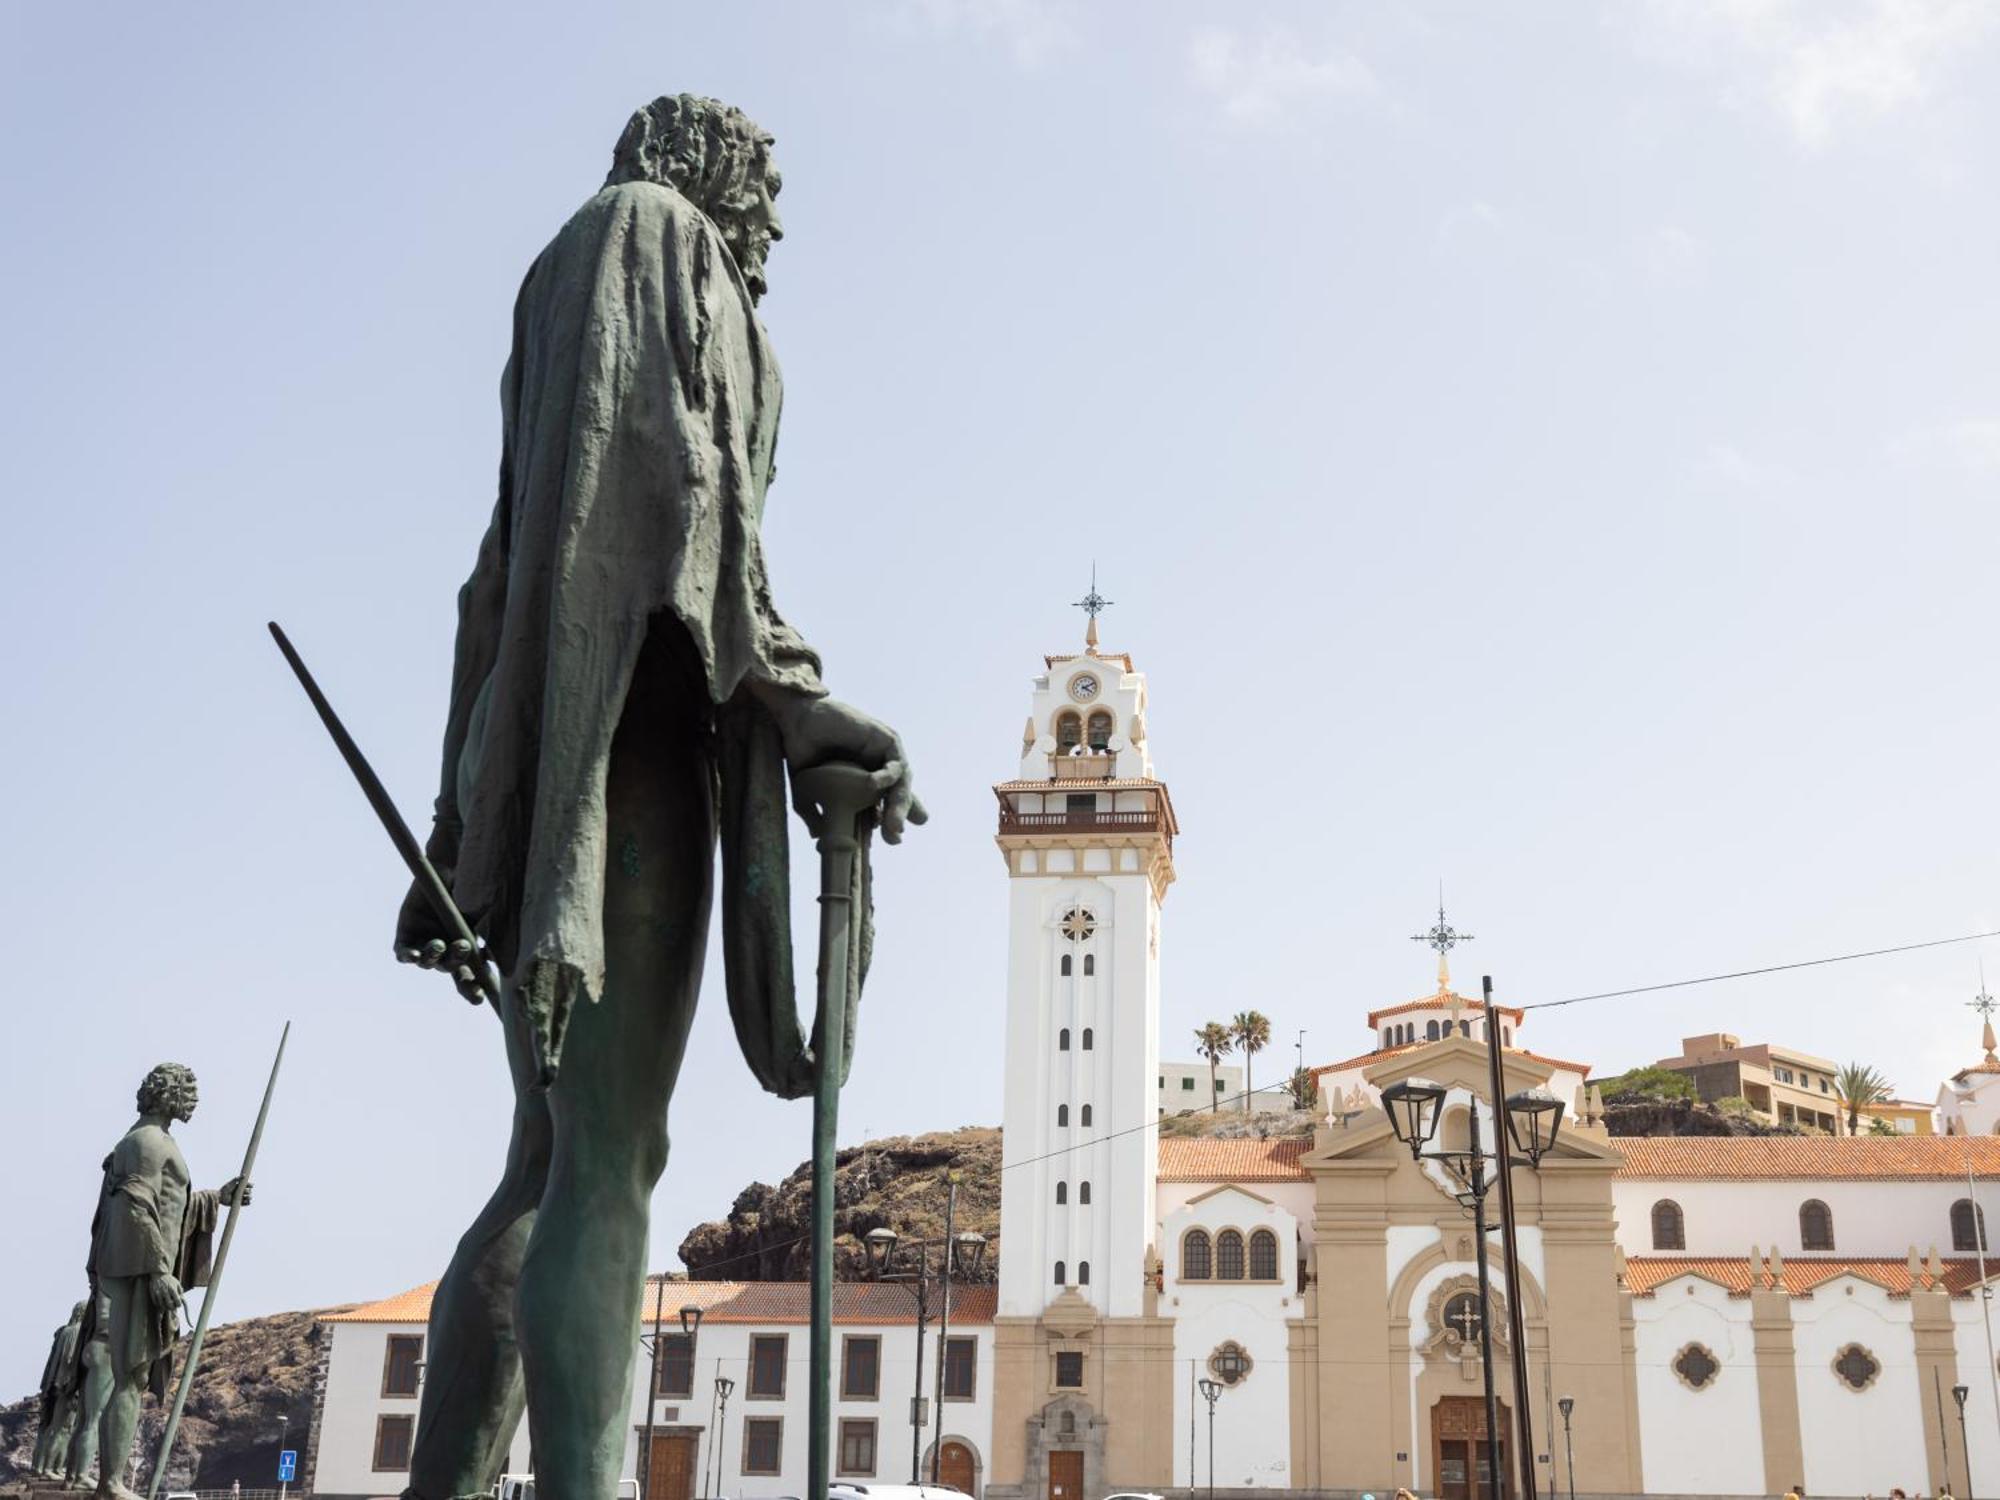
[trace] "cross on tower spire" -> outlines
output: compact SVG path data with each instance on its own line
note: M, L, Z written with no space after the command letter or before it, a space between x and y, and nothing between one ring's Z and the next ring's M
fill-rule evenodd
M1084 610L1089 618L1086 636L1087 648L1094 649L1099 643L1097 617L1114 602L1103 597L1097 589L1095 564L1093 560L1090 590L1083 599L1076 601L1073 606Z
M1995 1010L2000 1007L1986 989L1982 962L1980 966L1981 985L1980 992L1972 1001L1968 1002L1969 1006L1982 1016L1983 1024L1982 1045L1985 1051L1985 1061L1989 1063L2000 1062L2000 1056L1996 1056L1996 1040L1992 1019Z
M1438 953L1438 992L1441 996L1449 993L1448 952L1459 943L1474 940L1473 935L1460 932L1450 926L1446 918L1441 881L1439 891L1438 919L1436 925L1428 931L1412 935L1410 940L1424 943Z

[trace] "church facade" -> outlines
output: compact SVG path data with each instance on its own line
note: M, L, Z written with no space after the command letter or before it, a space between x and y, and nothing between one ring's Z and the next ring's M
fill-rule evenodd
M937 1456L944 1482L989 1500L1101 1500L1117 1491L1391 1493L1483 1500L1482 1343L1491 1338L1510 1471L1515 1396L1497 1240L1486 1247L1497 1307L1489 1330L1477 1296L1479 1246L1456 1179L1396 1141L1379 1100L1406 1078L1444 1089L1439 1145L1462 1147L1473 1109L1490 1144L1488 1045L1500 1045L1506 1090L1547 1089L1568 1107L1555 1148L1536 1168L1515 1170L1523 1327L1537 1489L1567 1495L1855 1495L2000 1487L2000 1371L1989 1321L1985 1222L2000 1146L1991 1130L1938 1136L1611 1139L1587 1082L1591 1067L1524 1035L1532 1012L1502 1007L1494 1038L1440 961L1434 987L1355 1015L1357 1054L1320 1067L1310 1132L1272 1139L1165 1136L1159 1037L1163 914L1174 878L1178 813L1152 759L1146 679L1128 656L1099 650L1094 623L1083 652L1044 658L1012 774L995 787L1008 925L1000 1278L954 1304L940 1419L925 1403L937 1380L937 1328L923 1345L906 1288L843 1285L836 1307L836 1473L849 1482L902 1483ZM648 1292L665 1321L659 1381L639 1361L626 1472L650 1476L648 1500L798 1496L805 1481L805 1286L669 1281ZM421 1376L428 1289L328 1317L330 1364L311 1462L318 1494L391 1496L401 1489ZM1987 1062L1960 1076L1959 1094L2000 1073L1989 1030ZM697 1333L676 1335L683 1305L704 1311Z

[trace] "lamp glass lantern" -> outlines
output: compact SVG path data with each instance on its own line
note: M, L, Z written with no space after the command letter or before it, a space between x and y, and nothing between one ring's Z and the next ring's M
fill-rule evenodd
M1396 1138L1408 1146L1415 1159L1435 1134L1441 1117L1441 1107L1447 1092L1441 1087L1405 1079L1382 1090L1381 1100Z
M691 1338L696 1335L704 1315L704 1310L696 1305L689 1304L682 1307L680 1311L680 1319L684 1333Z
M886 1273L891 1263L899 1237L894 1230L886 1227L879 1227L867 1232L865 1239L865 1248L869 1267L872 1273L879 1276Z
M1575 1404L1575 1399L1571 1396L1566 1395L1558 1399L1557 1404L1566 1423L1569 1421Z
M1952 1389L1952 1394L1962 1416L1970 1393L1968 1385L1955 1385Z
M1559 1131L1564 1109L1562 1103L1546 1090L1536 1089L1515 1094L1506 1100L1507 1127L1514 1149L1526 1157L1532 1165L1537 1165L1553 1146Z
M1212 1406L1224 1388L1214 1379L1204 1377L1198 1383L1198 1389L1203 1398Z
M955 1235L951 1247L953 1268L960 1277L967 1278L978 1276L988 1247L987 1237L972 1231L964 1231Z
M726 1403L730 1399L736 1384L731 1378L724 1376L718 1376L716 1380L716 1388L722 1402Z

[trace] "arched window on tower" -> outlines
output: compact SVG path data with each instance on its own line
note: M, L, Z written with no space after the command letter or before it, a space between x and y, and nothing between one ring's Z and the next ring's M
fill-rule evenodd
M1072 973L1072 955L1065 953L1060 957L1059 972L1062 977L1069 977Z
M1658 1200L1651 1209L1652 1248L1657 1251L1669 1250L1680 1251L1686 1248L1683 1213L1678 1204L1671 1200Z
M1096 710L1089 715L1087 726L1087 740L1090 747L1097 750L1107 749L1114 727L1114 718L1108 711Z
M1065 711L1057 716L1055 723L1055 735L1059 753L1066 753L1083 742L1083 723L1080 715L1073 711Z
M1055 1201L1057 1205L1067 1205L1068 1199L1067 1181L1060 1181L1056 1182Z
M1064 1261L1058 1260L1054 1265L1053 1282L1057 1287L1067 1286L1066 1265Z
M1078 1196L1078 1205L1087 1205L1091 1203L1091 1184L1086 1180L1079 1183Z
M1070 1032L1068 1028L1062 1028L1059 1032L1059 1051L1070 1051Z
M1067 1104L1059 1104L1057 1112L1057 1127L1067 1127L1069 1123L1069 1108Z
M1799 1209L1800 1238L1802 1249L1808 1251L1832 1251L1835 1247L1832 1215L1828 1206L1820 1200L1809 1200Z
M1086 1103L1081 1106L1079 1125L1083 1128L1089 1128L1092 1124L1093 1113L1091 1104Z
M1470 1020L1461 1020L1459 1023L1460 1032L1463 1037L1470 1039L1472 1035Z
M1217 1277L1224 1280L1242 1280L1245 1274L1245 1248L1242 1234L1234 1229L1225 1229L1217 1236L1216 1245Z
M1278 1279L1278 1241L1276 1235L1268 1229L1259 1229L1252 1234L1249 1241L1249 1280L1274 1281Z
M1083 974L1086 976L1093 976L1095 971L1094 954L1085 954L1083 961Z
M1991 1249L1987 1240L1983 1209L1977 1206L1969 1199L1960 1199L1953 1203L1950 1210L1950 1225L1954 1251L1985 1252Z
M1426 1027L1426 1041L1437 1041L1440 1037L1440 1023L1434 1019L1427 1022Z
M1188 1281L1205 1281L1212 1278L1212 1245L1209 1235L1203 1229L1195 1228L1187 1231L1183 1236L1180 1280Z
M1088 1261L1080 1261L1078 1265L1078 1286L1086 1286L1090 1285L1090 1269Z
M1082 1030L1081 1046L1082 1050L1093 1050L1093 1030L1087 1027Z
M1512 1044L1512 1033L1510 1027L1502 1027L1502 1043L1503 1047L1510 1047Z

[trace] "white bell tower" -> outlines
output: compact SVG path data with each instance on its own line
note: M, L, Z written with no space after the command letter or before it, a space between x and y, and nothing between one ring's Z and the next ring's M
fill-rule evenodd
M1106 1318L1142 1314L1148 1253L1156 1233L1159 925L1162 897L1174 877L1171 851L1177 828L1167 787L1154 777L1146 731L1147 686L1128 656L1099 650L1096 616L1105 604L1092 585L1085 652L1045 658L1045 673L1035 679L1017 778L998 784L998 836L1009 874L1010 934L1006 1039L1000 1315L1033 1318L1071 1287Z

